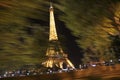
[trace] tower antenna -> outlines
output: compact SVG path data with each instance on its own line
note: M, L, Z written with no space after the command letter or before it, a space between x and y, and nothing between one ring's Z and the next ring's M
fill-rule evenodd
M53 7L52 2L52 0L50 0L50 7L52 8Z

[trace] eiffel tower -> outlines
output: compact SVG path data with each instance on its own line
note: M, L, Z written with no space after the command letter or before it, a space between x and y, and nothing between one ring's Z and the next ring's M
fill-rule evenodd
M64 53L61 46L60 45L60 41L59 43L56 29L54 16L54 12L53 7L51 2L50 5L50 9L49 7L50 17L50 24L49 39L49 45L46 52L46 57L48 58L45 62L41 63L46 67L52 68L57 67L61 69L70 68L75 69L74 65L73 65L69 59L66 57L68 57L67 54Z

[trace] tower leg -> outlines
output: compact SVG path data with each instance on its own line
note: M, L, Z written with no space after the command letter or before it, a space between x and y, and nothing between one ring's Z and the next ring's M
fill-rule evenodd
M66 58L66 60L68 64L71 68L75 69L74 65L70 62L71 61Z
M60 68L63 69L63 62L60 62Z

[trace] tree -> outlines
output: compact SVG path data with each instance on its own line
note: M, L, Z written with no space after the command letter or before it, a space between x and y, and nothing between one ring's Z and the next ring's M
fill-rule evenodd
M30 64L40 64L44 58L46 49L48 33L49 30L46 32L48 15L48 8L44 5L43 7L43 4L47 4L45 1L41 0L20 0L1 0L0 3L0 24L0 44L1 42L0 49L0 69L7 68L9 69L8 66L12 68L19 67L21 66L19 65ZM47 13L47 17L46 15Z
M111 0L105 0L107 1L101 0L103 1L98 1L94 0L90 1L80 0L82 1L76 0L77 1L71 0L65 0L61 2L59 3L61 4L56 5L64 14L60 16L60 20L64 21L66 25L71 31L72 34L76 37L77 37L76 41L80 48L82 48L84 51L84 61L94 61L92 60L97 59L97 61L108 61L110 59L114 59L114 52L112 48L111 49L112 43L111 34L117 34L117 30L113 29L115 28L110 28L112 25L107 23L112 20L105 18L111 18L113 17L111 12L110 9L112 6L111 2L112 3L115 5L116 5L116 2ZM109 28L104 27L106 26L105 25L109 26ZM86 60L87 59L89 60Z

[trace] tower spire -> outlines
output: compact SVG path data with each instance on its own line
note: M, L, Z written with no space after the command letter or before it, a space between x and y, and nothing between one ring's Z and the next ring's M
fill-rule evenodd
M58 40L58 36L57 35L55 22L54 16L54 12L52 2L50 2L50 10L49 8L50 14L50 32L49 30L50 34L49 37L49 41L54 40Z

